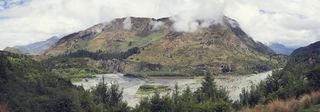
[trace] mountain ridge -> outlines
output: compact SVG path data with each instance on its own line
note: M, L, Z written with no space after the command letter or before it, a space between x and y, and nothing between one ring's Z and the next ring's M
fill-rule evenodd
M55 36L52 37L46 40L32 43L30 44L24 45L20 45L12 47L7 47L3 50L5 51L9 51L10 52L22 54L37 55L44 53L44 52L55 44L57 43L60 38L61 37Z

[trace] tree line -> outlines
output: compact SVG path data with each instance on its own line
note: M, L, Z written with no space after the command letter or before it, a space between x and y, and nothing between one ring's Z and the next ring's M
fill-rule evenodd
M124 52L112 53L110 53L106 52L106 53L101 51L95 52L91 52L84 50L80 50L76 52L68 54L63 55L60 57L77 57L75 58L84 57L88 57L95 60L104 60L117 59L121 60L119 59L126 59L131 56L135 54L138 54L140 51L138 47L134 47L132 48L131 48Z

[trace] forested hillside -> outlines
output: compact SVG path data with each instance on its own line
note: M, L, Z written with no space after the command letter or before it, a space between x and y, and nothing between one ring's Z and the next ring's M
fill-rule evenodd
M42 67L43 65L33 60L27 56L0 51L0 101L2 105L0 108L7 108L3 111L24 112L92 112L112 110L127 109L126 104L121 101L121 93L120 89L115 85L108 87L104 84L102 84L92 91L86 91L81 87L76 87L72 85L70 81L59 77L54 74L47 71L47 69ZM117 96L110 96L110 94L115 95Z
M302 95L310 93L314 91L318 91L320 87L320 68L319 63L320 65L319 51L320 46L318 41L306 47L299 48L292 53L288 62L286 66L281 70L276 70L271 76L267 78L267 80L262 82L258 85L252 87L250 91L244 91L240 96L240 102L238 102L240 106L244 106L253 107L259 104L267 104L272 102L278 99L284 100L295 99L299 99ZM301 106L296 109L291 111L296 111L302 108L309 108ZM310 103L311 105L319 103L315 97L316 102Z

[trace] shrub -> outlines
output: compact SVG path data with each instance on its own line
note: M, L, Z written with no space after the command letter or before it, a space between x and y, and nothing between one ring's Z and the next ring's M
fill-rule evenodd
M291 112L289 105L285 102L280 100L275 100L277 101L274 101L266 106L266 108L268 111L275 112Z
M307 108L311 106L312 104L311 97L309 95L305 95L301 97L299 101L301 107L303 108Z
M263 111L270 112L296 112L301 109L305 109L310 107L313 105L319 104L320 102L320 91L316 92L311 92L310 94L306 94L302 96L298 99L292 99L284 101L285 100L275 100L272 102L266 105L258 105L253 108L244 108L240 111L243 112L265 112Z
M312 104L319 104L320 102L320 92L311 92L311 94L310 95Z

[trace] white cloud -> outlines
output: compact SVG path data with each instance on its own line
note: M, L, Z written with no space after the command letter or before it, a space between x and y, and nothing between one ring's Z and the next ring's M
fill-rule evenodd
M200 26L193 21L197 19L204 20L206 24L201 25L204 27L213 22L218 22L222 15L225 14L237 20L243 29L256 40L262 41L264 43L278 42L290 46L299 46L308 44L315 41L320 40L320 15L316 13L320 6L320 1L316 0L227 0L134 0L80 0L32 0L30 3L1 10L0 11L0 49L9 46L24 44L46 39L54 35L66 34L85 29L97 23L109 21L115 18L120 17L136 16L141 17L152 17L156 18L172 16L176 22L175 29L182 31L191 31Z
M227 6L225 14L230 17L236 19L240 23L242 28L256 40L269 44L270 43L275 43L275 42L284 44L290 47L297 47L306 45L316 41L320 40L319 32L320 26L320 15L316 13L318 9L320 9L320 0L264 0L240 0Z
M223 11L224 13L225 6L229 0L200 0L200 2L196 2L189 0L185 0L188 1L181 5L183 5L184 6L179 5L179 7L183 7L185 9L183 9L174 16L172 18L175 22L174 26L177 31L193 31L200 27L197 21L195 20L201 20L205 22L205 23L210 23L213 21L217 22L221 22L223 15ZM209 26L206 24L205 24L205 26Z
M131 17L127 17L123 22L124 25L124 29L129 30L131 30L132 25L131 21Z
M153 25L152 30L153 31L159 30L164 23L160 21L150 21L150 24Z

